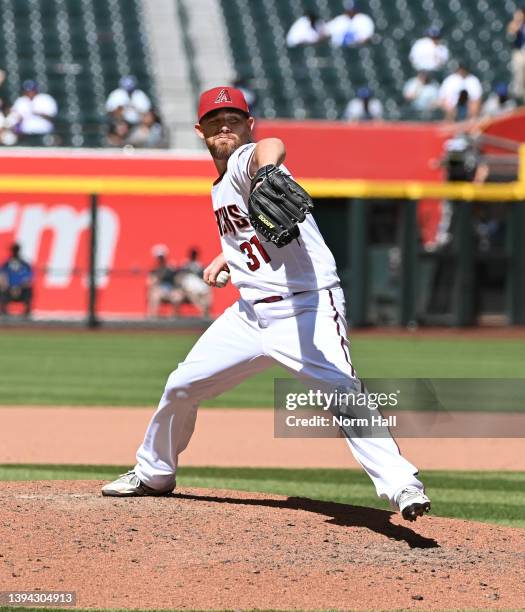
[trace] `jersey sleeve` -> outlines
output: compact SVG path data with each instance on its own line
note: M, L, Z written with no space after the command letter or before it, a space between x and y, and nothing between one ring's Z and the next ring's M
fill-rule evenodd
M44 114L52 117L56 116L58 111L57 103L53 97L47 94L42 94L34 99L33 106L33 110L38 113Z
M359 24L357 36L359 41L367 40L369 38L374 34L375 26L374 22L368 15L364 14L358 14L355 18L359 17Z
M475 101L479 100L481 98L483 91L481 83L477 77L473 77L470 81L468 89L469 94L471 98Z
M120 89L116 89L111 92L108 97L106 103L106 112L112 112L120 106L125 106L128 100L128 98L124 92Z
M409 59L412 64L415 68L418 62L418 55L420 47L420 41L416 40L413 44L410 50L409 55Z
M249 191L252 178L249 173L249 167L255 148L255 143L249 143L238 148L229 158L227 168L234 184L242 191Z
M441 102L446 102L449 94L449 77L447 77L440 86L438 95Z

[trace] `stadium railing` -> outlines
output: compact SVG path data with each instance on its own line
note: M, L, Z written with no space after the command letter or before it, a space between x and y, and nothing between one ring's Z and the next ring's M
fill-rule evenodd
M397 320L400 325L407 326L417 322L416 303L416 286L418 247L416 205L419 200L429 198L446 199L461 207L458 219L458 245L456 264L459 277L454 302L453 325L464 326L472 323L472 295L463 289L469 286L469 275L472 269L472 246L469 242L469 207L473 202L512 203L507 244L509 269L507 280L507 319L510 324L525 324L525 241L523 236L525 225L525 145L520 147L520 163L518 180L513 182L476 184L465 182L371 181L347 179L298 179L314 198L343 198L352 201L348 243L352 264L360 273L352 275L350 286L352 298L352 325L361 326L367 324L367 241L366 237L367 201L379 198L402 202L401 269ZM91 205L91 249L89 281L89 302L88 325L97 325L94 255L96 242L98 198L100 194L167 195L209 195L209 179L201 177L114 177L2 175L0 179L0 191L6 193L61 193L90 195Z

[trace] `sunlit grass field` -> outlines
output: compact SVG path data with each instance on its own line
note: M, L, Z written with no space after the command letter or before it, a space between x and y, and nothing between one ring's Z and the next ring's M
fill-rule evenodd
M4 331L0 332L0 404L73 405L156 406L168 375L185 356L197 339L197 335L166 332L134 332ZM525 377L525 343L521 340L511 340L419 337L386 337L357 334L351 340L352 358L360 377L409 378L521 378ZM289 376L281 367L273 367L204 405L234 407L261 407L273 405L273 379ZM221 346L209 358L221 360Z

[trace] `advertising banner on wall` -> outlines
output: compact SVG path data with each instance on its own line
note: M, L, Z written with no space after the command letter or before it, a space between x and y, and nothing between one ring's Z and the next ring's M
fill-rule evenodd
M101 317L143 317L146 311L146 274L156 264L152 255L152 248L160 243L169 249L168 261L176 267L184 263L190 249L197 248L201 262L206 266L220 251L219 236L209 197L202 196L135 196L101 195L99 199L98 217L97 280L98 292L97 307ZM58 194L32 195L0 195L0 261L7 259L9 246L14 242L20 243L23 257L33 265L35 272L34 315L84 316L87 305L87 277L89 254L90 196ZM236 291L229 285L223 289L214 289L212 313L219 313L236 298Z
M0 151L0 178L16 180L21 187L0 193L0 262L7 258L9 246L15 241L21 243L22 255L35 267L34 316L84 316L87 308L87 276L89 251L90 191L82 192L78 185L105 178L115 178L121 185L141 179L147 195L119 195L118 189L97 189L99 204L98 269L98 310L101 317L143 317L146 311L146 276L153 265L152 248L159 243L168 246L170 263L182 265L190 248L198 248L201 262L206 266L221 248L209 193L216 171L206 151L193 153L63 149L4 149ZM378 124L365 126L326 122L260 121L257 125L255 139L271 136L282 137L287 145L287 165L299 179L362 179L439 180L441 173L428 159L439 156L444 137L434 126L421 124L387 125ZM424 241L431 240L440 218L439 205L430 202L428 212L420 206L420 225ZM64 187L54 194L49 188L29 190L25 186L29 176L44 179L58 177L74 187L71 194ZM238 295L230 285L214 292L212 314L220 313ZM148 194L149 182L173 179L181 185L175 196ZM315 147L304 145L315 141ZM421 223L421 212L427 215Z

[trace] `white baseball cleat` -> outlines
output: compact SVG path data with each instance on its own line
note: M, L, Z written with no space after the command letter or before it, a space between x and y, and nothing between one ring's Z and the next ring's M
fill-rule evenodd
M103 496L127 497L140 496L165 496L171 494L175 487L173 486L167 489L159 490L151 488L146 485L139 479L134 470L130 470L114 481L103 486L101 490Z
M411 521L415 521L418 517L428 513L431 507L431 501L422 490L414 486L407 486L398 493L395 500L398 508L405 520Z

